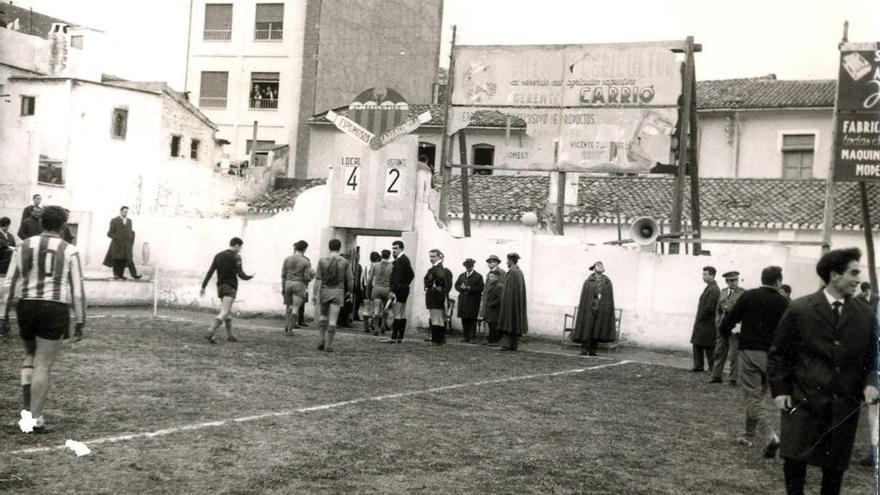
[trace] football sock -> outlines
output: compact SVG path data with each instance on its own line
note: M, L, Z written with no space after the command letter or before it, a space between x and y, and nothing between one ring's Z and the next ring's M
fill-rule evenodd
M23 409L30 410L31 402L31 384L33 373L33 366L23 366L21 370L22 398L23 396Z
M395 323L399 322L398 340L403 340L406 327L407 320L405 319L398 319L400 320L395 320Z

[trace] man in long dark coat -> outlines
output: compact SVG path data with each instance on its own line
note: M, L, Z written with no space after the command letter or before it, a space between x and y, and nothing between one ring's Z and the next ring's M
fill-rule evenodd
M720 294L720 290L714 279L717 272L713 266L705 266L703 270L703 281L707 284L699 300L691 340L693 348L693 367L691 371L697 372L704 371L704 355L708 365L708 370L712 370L714 363L713 358L716 336L715 316Z
M455 283L455 288L459 293L457 315L462 320L463 334L463 343L472 343L475 338L477 320L480 313L481 299L484 283L482 275L474 270L475 260L468 258L462 263L466 271L459 275Z
M486 261L489 270L486 276L483 293L481 297L480 314L489 327L489 332L487 341L482 345L497 346L500 339L500 333L497 326L500 309L500 298L506 276L506 272L499 266L501 260L494 254L488 257ZM492 321L486 313L488 306L490 296L493 291L493 284L498 285L501 290L497 291L498 302L498 306L493 309ZM494 279L490 279L489 274L495 273Z
M579 301L575 326L571 337L574 342L580 342L582 346L581 355L596 356L597 347L599 342L612 342L616 339L615 320L615 311L613 291L613 286L610 279L604 273L604 265L601 261L597 261L589 268L593 272L583 283Z
M844 472L849 465L858 424L859 410L867 403L872 403L878 400L877 377L873 371L877 350L876 342L871 342L871 315L867 305L853 297L859 283L861 252L855 248L827 252L817 264L816 271L825 284L823 289L792 302L779 324L769 355L768 371L770 388L776 405L781 411L781 456L785 459L784 474L788 494L804 494L807 464L822 468L822 494L839 494Z
M504 340L501 351L517 351L520 337L528 332L526 289L523 273L518 266L520 256L516 253L509 253L507 257L508 271L504 284L504 289L502 294L501 309L498 326Z
M127 218L129 209L126 205L120 208L120 215L111 220L107 236L111 238L111 242L105 257L103 264L113 269L114 279L120 280L124 280L124 270L128 266L134 278L141 278L132 270L133 264L133 247L135 235L131 219Z

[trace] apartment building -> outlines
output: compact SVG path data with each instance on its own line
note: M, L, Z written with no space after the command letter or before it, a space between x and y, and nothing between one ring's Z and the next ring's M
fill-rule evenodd
M365 88L382 85L397 89L412 103L430 103L439 55L443 0L385 0L381 2L358 0L237 0L233 1L191 0L186 88L191 98L218 127L218 137L229 141L228 158L235 160L248 159L254 139L254 122L257 122L256 165L262 164L262 155L275 146L289 144L291 161L288 165L288 176L307 179L309 131L306 121L316 113L347 104Z

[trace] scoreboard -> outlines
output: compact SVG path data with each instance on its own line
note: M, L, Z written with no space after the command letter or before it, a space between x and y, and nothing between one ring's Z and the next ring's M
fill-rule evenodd
M376 150L341 133L335 136L333 161L331 174L331 202L330 223L331 227L380 230L408 231L413 229L417 181L417 159L418 137L410 135L402 136Z

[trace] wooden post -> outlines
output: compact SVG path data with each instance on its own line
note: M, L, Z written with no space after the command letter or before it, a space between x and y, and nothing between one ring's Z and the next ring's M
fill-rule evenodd
M686 40L685 54L686 60L684 74L682 79L683 87L683 98L681 116L679 124L678 152L677 154L678 170L675 183L673 209L672 209L670 230L674 232L681 232L681 228L683 204L688 142L687 138L690 126L690 105L692 105L692 87L691 82L694 77L694 71L692 54L694 49L694 41L693 36L688 36ZM679 254L679 243L672 242L669 247L669 254Z
M557 173L557 200L555 220L557 233L559 235L564 235L564 222L565 200L565 190L566 172L559 170ZM554 141L554 164L558 164L560 140Z
M622 241L622 232L621 221L619 204L616 208L616 213L617 233L618 241Z
M466 169L462 169L461 177L462 197L462 220L464 237L470 237L470 222L469 199L469 171ZM460 156L460 160L462 164L467 164L467 158L468 152L466 140L466 134L464 129L458 132L459 136Z
M837 98L839 81L835 80L835 97L832 117L831 130L831 153L829 161L826 183L825 200L825 206L823 216L823 235L822 239L823 245L821 251L823 255L830 250L832 233L834 221L834 211L836 204L834 176L835 159L838 153L837 138L836 134L838 118L838 105ZM848 21L844 21L842 43L846 42L848 38Z
M689 120L690 126L688 143L688 157L690 173L691 213L692 230L694 231L693 238L698 241L701 237L701 224L699 182L698 145L698 128L697 111L695 71L691 70L692 77L690 81L692 98L689 110ZM693 255L698 256L702 254L701 244L697 241L693 246ZM694 63L692 50L688 54L688 63L693 67Z
M878 290L878 286L876 262L874 244L872 232L872 224L868 201L867 185L865 181L859 181L859 187L860 195L863 226L865 235L866 248L869 270L869 279L871 286L872 292L876 294Z
M446 98L444 102L444 121L441 142L441 157L440 162L441 184L438 216L441 222L447 225L449 220L448 213L449 187L449 181L452 170L448 167L451 144L451 139L448 134L450 118L450 103L454 86L455 68L454 52L455 48L457 27L453 24L451 47L449 58L449 70L447 78L447 89Z
M255 120L253 123L253 131L251 145L248 167L252 169L255 165L255 157L257 144L258 130L258 121ZM239 167L239 173L241 170Z

